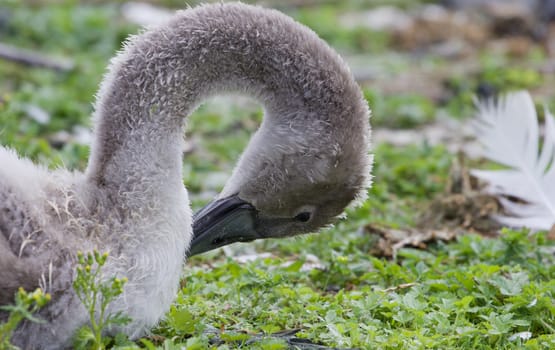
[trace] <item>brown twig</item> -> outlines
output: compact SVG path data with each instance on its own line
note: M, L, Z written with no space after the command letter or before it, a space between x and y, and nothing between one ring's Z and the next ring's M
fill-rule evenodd
M74 63L67 59L57 59L45 56L36 52L30 50L24 49L1 43L0 44L0 58L3 59L34 67L41 67L61 71L71 71L74 67Z

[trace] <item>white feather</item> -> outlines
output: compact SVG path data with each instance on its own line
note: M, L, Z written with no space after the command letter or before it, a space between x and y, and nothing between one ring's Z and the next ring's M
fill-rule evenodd
M523 91L509 94L497 101L491 100L478 104L478 114L474 122L479 141L484 145L484 157L508 167L509 169L488 171L484 170L473 170L472 174L488 183L487 191L499 197L504 208L508 215L495 216L500 223L513 227L528 227L534 229L550 229L555 222L555 123L553 115L546 109L543 139L540 135L537 116L534 104L529 94ZM512 201L508 197L520 198L523 202Z

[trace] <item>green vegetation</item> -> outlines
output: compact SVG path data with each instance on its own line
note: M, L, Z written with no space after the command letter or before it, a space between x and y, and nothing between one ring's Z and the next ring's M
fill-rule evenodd
M77 274L73 283L73 287L79 299L85 307L88 313L90 324L79 329L75 337L75 348L80 349L87 349L100 350L104 349L112 341L107 337L102 337L102 332L112 325L124 325L129 322L129 318L121 313L111 314L107 314L107 308L110 303L123 292L123 287L127 280L125 277L121 278L114 277L108 278L102 274L102 269L108 257L108 253L101 254L97 251L85 255L81 252L77 253L78 265L76 270Z
M203 266L187 271L184 285L161 333L181 335L179 342L191 337L197 337L204 328L215 327L232 334L239 331L271 333L283 329L303 329L296 335L334 346L389 349L453 348L472 349L546 349L555 345L555 308L553 304L555 269L551 245L542 233L531 237L524 231L505 231L499 240L484 239L476 235L461 236L456 243L435 245L428 251L402 249L394 261L369 257L363 249L369 238L353 232L340 225L338 229L311 240L321 239L329 242L328 254L321 256L324 268L306 272L301 270L306 255L300 254L290 266L282 258L262 259L243 265L227 260L208 270Z
M5 323L0 324L0 349L5 350L18 349L12 345L11 346L10 340L15 330L20 323L25 320L28 320L32 322L41 322L41 320L34 315L40 308L44 306L50 301L51 297L48 293L43 293L42 289L37 289L33 292L29 293L20 288L15 295L14 305L0 306L0 309L9 313L8 318Z
M401 248L394 259L372 257L377 238L368 232L367 225L377 223L397 228L414 227L418 214L426 209L431 198L443 192L453 157L445 147L418 143L403 148L384 143L375 145L374 184L365 203L348 211L348 219L321 233L291 239L251 243L257 253L272 252L249 262L239 262L217 251L192 258L184 268L182 286L164 322L148 337L132 342L122 337L100 338L102 329L114 320L102 311L119 293L124 281L98 279L104 256L97 254L82 255L75 288L90 314L92 326L79 332L81 348L156 349L286 349L303 340L331 347L371 349L555 349L555 263L553 237L546 234L507 230L498 238L490 239L475 234L461 235L452 243L431 242L425 250ZM118 4L85 5L66 0L60 4L25 6L13 1L0 3L0 41L74 61L75 69L64 73L0 62L0 143L49 167L85 168L89 148L74 137L77 129L90 127L93 97L110 57L119 49L123 38L139 29L120 18ZM445 96L435 97L427 91L413 89L400 93L388 91L381 83L429 64L434 72L444 70L454 63L442 58L396 52L396 62L390 62L391 36L364 28L342 29L338 14L367 9L367 2L352 0L322 7L282 9L308 25L347 55L369 53L388 62L376 65L387 79L365 82L364 91L373 109L373 127L414 128L435 122L439 115L461 119L472 116L472 97L480 86L488 85L500 92L516 88L540 88L549 82L536 67L542 55L532 54L517 65L512 58L480 52L472 73L450 73L437 84L445 86ZM187 134L188 149L184 163L184 180L196 210L218 192L263 115L259 107L241 99L211 101L199 109L188 121ZM40 303L24 305L29 294L18 294L13 310L25 310L27 319ZM1 340L7 339L15 324L10 321L2 326ZM181 7L178 0L160 2ZM37 118L37 113L49 116L47 121ZM408 8L415 2L397 1ZM290 335L275 334L284 330L293 330ZM317 349L309 344L300 349Z

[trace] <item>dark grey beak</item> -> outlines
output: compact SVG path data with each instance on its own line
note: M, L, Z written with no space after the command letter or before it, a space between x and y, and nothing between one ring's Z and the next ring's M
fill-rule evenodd
M240 199L237 195L225 198L219 199L210 203L195 214L193 218L193 238L188 256L196 255L236 242L248 242L263 237L255 230L258 213L256 209L249 203Z

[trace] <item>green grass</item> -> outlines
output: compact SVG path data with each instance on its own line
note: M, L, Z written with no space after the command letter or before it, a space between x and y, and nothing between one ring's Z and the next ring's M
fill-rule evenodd
M271 333L282 329L301 328L297 335L332 346L389 349L453 348L486 349L548 348L554 344L555 307L553 303L555 288L552 245L540 234L529 237L526 232L506 231L498 240L488 240L475 235L462 236L456 243L435 245L428 251L402 249L396 261L388 261L371 257L362 249L369 238L342 227L314 238L329 242L329 253L321 255L325 268L302 272L303 253L295 256L293 265L284 266L285 258L262 259L244 265L228 260L221 261L211 269L201 266L187 269L184 282L175 306L164 325L158 330L161 334L178 335L177 342L193 337L206 342L201 333L212 326L231 334L242 331ZM344 241L345 236L358 243L355 249ZM531 332L531 340L521 340L518 335ZM313 244L310 240L296 243L307 245Z
M498 239L487 239L471 234L459 237L456 242L431 244L427 250L401 249L393 261L370 256L377 238L364 231L365 225L377 223L393 227L411 227L432 198L442 192L453 156L443 147L418 144L402 148L381 144L375 146L374 184L365 203L358 208L349 210L347 219L320 233L298 238L253 243L256 251L272 253L248 263L239 263L216 252L190 259L183 272L182 288L165 320L151 336L132 343L124 337L116 337L111 344L114 348L183 349L286 349L287 337L262 337L282 330L299 329L294 336L331 347L373 349L546 349L555 347L555 271L553 242L543 233L531 234L524 231L506 231ZM58 144L53 141L55 134L79 126L89 127L93 97L109 59L116 51L127 34L138 30L120 19L116 4L82 5L69 1L63 4L46 6L0 5L0 14L9 19L0 28L0 40L60 57L73 58L77 67L71 72L59 73L1 62L0 67L0 144L14 148L20 153L50 167L64 166L83 170L89 153L88 146L72 142ZM241 102L229 106L220 101L203 106L189 120L187 134L193 150L185 156L184 179L196 210L218 191L262 117L259 106ZM418 91L408 94L385 94L380 86L370 85L363 87L374 113L373 125L397 128L412 128L434 121L439 110L446 110L454 117L471 116L471 95L482 82L501 90L539 87L545 80L532 66L512 65L508 58L491 57L486 51L481 56L479 69L474 75L450 77L446 83L453 95L448 101L435 101ZM365 9L367 2L353 0L339 5L291 10L290 14L309 25L333 45L345 52L381 54L389 52L390 38L386 34L338 27L338 16L343 11ZM29 110L36 106L50 115L49 123L41 123L30 117ZM322 266L307 270L302 267L311 260L315 255ZM543 59L532 54L531 63ZM403 63L403 70L411 69L410 63Z

